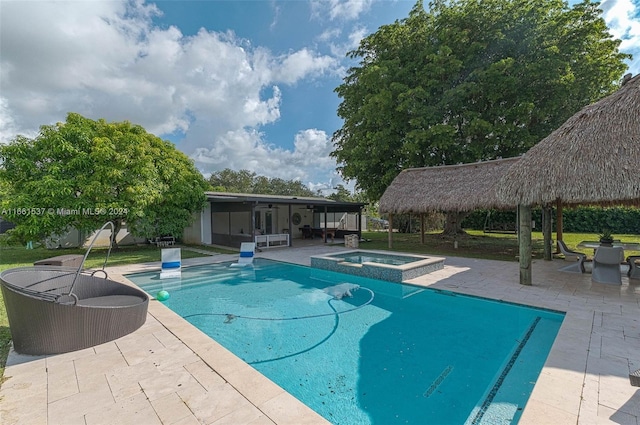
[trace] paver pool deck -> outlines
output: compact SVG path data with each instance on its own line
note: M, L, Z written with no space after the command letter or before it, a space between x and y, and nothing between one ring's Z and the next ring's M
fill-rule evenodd
M130 335L92 348L64 354L47 356L25 356L10 352L5 373L6 380L0 388L0 424L80 424L84 425L109 424L327 424L324 419L157 301L151 301L146 324ZM520 424L637 424L640 413L640 389L630 386L628 373L640 368L640 282L623 278L623 286L591 283L590 274L577 274L558 271L566 262L533 260L533 287L518 284L518 263L447 257L444 269L412 280L413 284L567 312L565 319L521 418ZM344 249L336 245L266 249L258 257L309 265L309 256ZM146 270L159 270L159 263L108 268L111 277L125 280L121 274ZM238 255L217 255L211 257L183 260L184 265L234 260Z

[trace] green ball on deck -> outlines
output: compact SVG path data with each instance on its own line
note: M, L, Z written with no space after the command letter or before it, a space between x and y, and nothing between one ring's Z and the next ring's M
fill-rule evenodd
M165 300L169 299L170 295L166 290L162 290L158 292L156 296L156 299L160 301L167 301Z

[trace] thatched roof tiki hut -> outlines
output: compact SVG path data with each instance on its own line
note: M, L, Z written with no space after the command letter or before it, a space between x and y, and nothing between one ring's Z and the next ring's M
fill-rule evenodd
M618 91L584 108L566 121L563 125L533 147L512 167L504 174L497 189L499 198L504 202L516 204L526 209L534 205L549 205L556 202L572 205L583 204L640 204L640 74L633 77L627 75ZM521 232L521 240L527 238L529 246L528 259L523 259L523 244L520 248L520 281L524 284L531 284L531 274L526 262L530 265L530 233L527 237Z
M421 240L424 244L424 214L432 212L449 212L460 213L467 212L482 208L511 208L517 205L501 201L497 196L495 187L501 177L519 158L504 159L466 164L405 169L397 176L385 191L379 202L379 212L389 214L389 247L392 248L392 225L394 214L415 214L421 217Z

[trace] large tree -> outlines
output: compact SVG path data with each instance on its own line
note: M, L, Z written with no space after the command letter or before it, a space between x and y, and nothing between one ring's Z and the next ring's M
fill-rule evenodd
M148 133L140 126L125 122L109 123L103 120L95 121L70 112L65 123L42 126L38 135L32 139L20 135L9 143L0 147L0 186L4 186L4 195L0 202L3 218L18 224L13 233L24 241L39 240L52 234L60 234L72 227L89 232L99 229L106 221L112 221L118 231L125 221L131 234L149 238L162 235L180 236L184 228L191 223L193 214L204 207L206 190L209 186L188 157L176 149L173 144Z
M612 39L597 4L586 0L570 8L561 0L435 0L425 12L422 1L418 1L407 18L382 27L362 40L358 48L347 55L359 64L350 68L342 84L335 90L342 99L337 112L345 123L333 136L335 148L331 155L337 160L342 177L354 179L370 200L377 200L399 172L405 168L463 163L515 156L523 153L546 136L582 107L615 90L626 68L624 60L630 56L617 51L620 41Z
M296 196L315 196L314 192L301 182L297 180L286 180L279 178L270 178L263 176L258 176L256 173L246 170L235 171L227 168L213 173L208 180L214 190L228 192Z
M354 195L346 188L341 184L339 184L334 188L335 192L326 197L335 201L344 202L357 202L356 196Z

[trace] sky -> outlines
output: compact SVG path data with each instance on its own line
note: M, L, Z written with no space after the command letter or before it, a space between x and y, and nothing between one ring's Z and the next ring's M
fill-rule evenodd
M300 181L312 189L328 195L338 183L353 189L353 182L344 182L337 172L335 160L328 155L333 149L330 136L343 125L336 113L340 100L334 92L352 63L345 53L357 47L360 40L381 26L407 17L415 0L199 0L195 1L95 0L58 1L0 0L0 143L7 143L18 134L35 138L40 126L64 121L69 111L97 120L129 121L170 142L194 160L196 167L206 176L226 168L237 171L245 169L266 177ZM631 74L640 73L640 0L605 0L600 4L612 36L623 40L619 50L635 55L628 63Z

